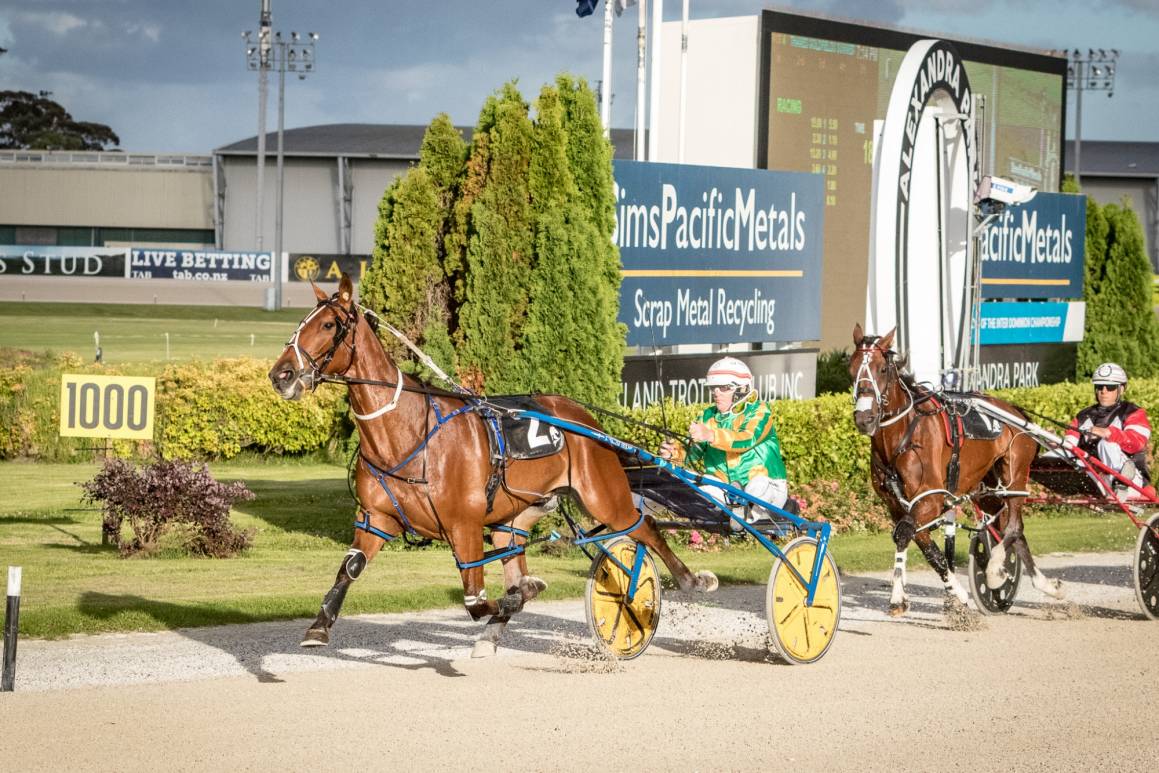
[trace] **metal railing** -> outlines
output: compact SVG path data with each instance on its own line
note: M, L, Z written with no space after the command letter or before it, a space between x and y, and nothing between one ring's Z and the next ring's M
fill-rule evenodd
M89 151L6 150L0 150L0 164L38 164L48 166L83 166L123 167L212 168L212 156L204 155L169 154L153 154Z

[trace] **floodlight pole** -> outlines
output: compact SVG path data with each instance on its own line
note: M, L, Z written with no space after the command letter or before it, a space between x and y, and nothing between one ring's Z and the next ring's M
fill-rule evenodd
M258 61L259 106L257 139L255 242L256 251L261 252L263 244L264 183L264 165L266 146L266 120L268 97L268 73L271 46L270 37L272 19L271 0L261 0L258 40Z
M271 41L268 25L263 33L269 49L264 57L260 56L261 45L247 47L247 62L249 69L257 69L263 78L266 71L275 67L278 72L278 115L276 155L277 182L276 187L275 238L271 270L273 275L274 293L274 310L283 308L283 279L282 264L284 207L284 103L286 71L295 72L301 81L314 70L315 44L319 37L315 32L307 33L305 42L297 32L291 32L287 41L280 32L274 33ZM263 106L259 123L257 180L258 194L257 250L261 251L262 242L261 237L262 189L265 149L264 110L264 94L263 90ZM250 32L242 34L248 44L253 43ZM268 7L269 0L263 0L263 7Z
M1081 185L1081 143L1082 95L1084 91L1106 91L1108 98L1113 95L1117 61L1119 54L1118 50L1088 49L1085 55L1078 48L1065 53L1068 58L1067 79L1067 88L1076 91L1076 116L1074 173L1076 184Z

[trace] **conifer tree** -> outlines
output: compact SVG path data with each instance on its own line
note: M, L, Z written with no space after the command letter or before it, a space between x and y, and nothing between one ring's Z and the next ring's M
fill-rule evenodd
M1086 316L1084 339L1078 349L1076 377L1087 378L1100 363L1112 360L1123 366L1131 377L1150 376L1159 368L1159 327L1151 307L1151 266L1145 254L1142 232L1137 216L1127 205L1110 204L1102 207L1088 198L1085 279Z
M385 319L426 350L441 367L454 369L454 353L450 335L450 291L444 267L443 238L451 218L456 188L464 168L466 145L448 117L441 114L434 119L424 135L418 164L389 186L379 207L380 216L376 224L376 246L371 267L363 278L360 289L362 301L382 314ZM385 337L386 343L398 360L405 361L411 358L410 352L391 337Z
M459 326L456 340L459 356L459 372L466 386L494 394L526 388L520 377L523 370L517 358L517 348L527 309L529 280L532 263L532 223L528 184L532 127L526 103L512 82L503 87L494 104L494 123L488 133L489 163L484 185L471 209L464 287L464 301L459 310Z
M536 218L536 261L532 276L530 304L521 355L535 390L559 392L603 404L613 404L619 385L625 333L616 321L619 281L619 258L611 239L612 187L610 143L604 138L592 94L583 83L561 75L555 87L543 87L538 103L530 186ZM580 190L580 179L588 188Z

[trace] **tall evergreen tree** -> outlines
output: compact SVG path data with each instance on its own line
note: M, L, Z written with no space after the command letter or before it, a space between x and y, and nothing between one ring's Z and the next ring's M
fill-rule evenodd
M527 388L520 378L522 369L517 359L517 348L527 309L529 280L532 263L532 222L528 186L532 126L527 106L513 82L504 86L494 104L494 124L488 132L489 166L482 191L471 208L471 222L466 254L465 300L459 310L458 346L460 375L469 387L492 393Z
M363 302L380 312L389 322L422 347L445 369L454 367L454 352L450 336L450 291L444 267L443 241L451 216L457 185L464 168L466 145L448 117L440 113L425 132L420 152L420 163L389 186L381 202L374 259L359 288ZM398 359L405 361L411 358L409 350L388 336L386 342Z
M1159 370L1159 328L1151 304L1152 270L1146 256L1141 226L1135 213L1126 205L1108 204L1102 207L1088 199L1088 213L1085 298L1086 302L1086 318L1084 338L1078 349L1077 378L1087 378L1101 362L1114 361L1123 366L1132 377L1150 376Z
M610 144L603 136L592 92L582 83L561 75L555 87L544 87L538 102L530 187L536 216L536 261L532 276L529 312L522 353L532 385L539 390L556 391L604 404L613 404L618 391L625 333L616 320L620 277L618 253L611 241L613 203ZM587 188L582 191L578 184L582 179Z
M472 234L471 212L485 186L490 167L490 133L495 123L497 100L494 95L488 95L474 130L464 173L459 185L457 198L453 205L447 234L444 240L444 264L451 290L450 304L455 328L457 324L459 310L466 297L466 280L467 250ZM456 341L461 343L461 337L456 333Z

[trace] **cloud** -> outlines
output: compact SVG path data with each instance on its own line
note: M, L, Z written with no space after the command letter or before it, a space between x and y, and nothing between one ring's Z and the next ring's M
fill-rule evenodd
M1102 0L1097 4L1102 7L1108 7L1112 9L1119 8L1154 16L1159 16L1159 4L1154 0Z
M63 37L75 30L89 26L89 22L70 13L60 12L23 12L14 15L17 21L32 27L36 27L55 35Z
M126 24L124 27L126 34L133 37L141 37L155 43L160 42L161 32L161 27L157 24L135 22Z

